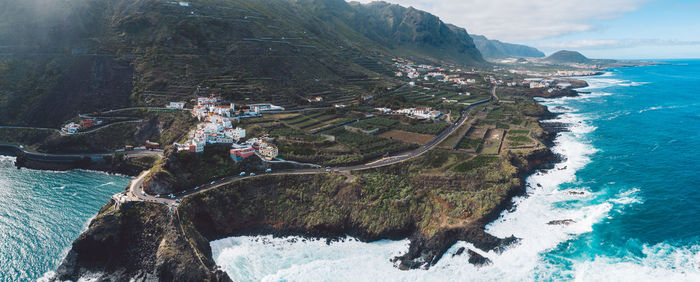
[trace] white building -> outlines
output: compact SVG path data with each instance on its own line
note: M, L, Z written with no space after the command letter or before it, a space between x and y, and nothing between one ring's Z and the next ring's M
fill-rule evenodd
M184 109L184 107L186 103L184 102L170 102L169 105L166 106L166 108L173 109Z
M226 135L232 138L237 142L246 137L246 130L239 127L235 128L236 129L229 128L225 130L225 135Z
M257 108L257 111L261 112L274 111L282 111L286 110L282 107L271 104L252 104L248 106L252 109Z

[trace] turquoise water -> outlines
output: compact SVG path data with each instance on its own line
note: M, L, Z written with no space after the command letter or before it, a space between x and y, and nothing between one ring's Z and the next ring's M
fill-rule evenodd
M527 196L515 198L515 210L504 212L500 218L487 226L487 232L502 237L514 235L522 240L501 253L479 251L467 242L458 242L429 270L399 271L388 261L392 256L406 252L408 241L365 243L350 241L333 243L329 246L322 242L294 240L262 236L226 238L212 243L214 258L235 280L248 281L308 280L465 281L700 281L700 99L700 60L688 61L672 61L667 65L614 69L602 76L584 78L591 86L581 91L588 91L578 97L540 99L541 103L560 115L550 122L565 123L571 131L557 135L553 150L565 159L554 168L534 174L527 179ZM493 264L479 268L468 264L466 255L452 256L461 247L468 247L489 258ZM567 225L547 224L557 220L569 220Z
M131 178L86 171L55 172L23 169L19 170L14 167L14 158L0 156L0 281L29 281L38 279L49 271L55 270L73 241L86 228L89 221L109 199L111 195L123 190Z
M599 97L588 99L567 99L545 100L546 104L561 111L574 114L593 130L578 137L580 142L590 145L593 152L589 156L589 163L577 172L574 181L560 185L560 189L579 189L587 193L583 198L553 203L556 208L574 210L603 205L606 211L591 225L591 230L561 244L542 256L543 263L538 269L542 278L572 278L585 277L601 279L608 277L652 277L665 280L697 278L700 266L700 135L700 60L688 61L670 61L668 65L617 69L601 77L588 79L591 86L586 90Z

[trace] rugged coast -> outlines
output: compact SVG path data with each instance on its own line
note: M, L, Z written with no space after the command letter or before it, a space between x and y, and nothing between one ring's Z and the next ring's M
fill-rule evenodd
M153 151L131 152L132 154L117 153L109 154L48 154L29 151L19 146L7 144L0 144L0 155L16 157L15 166L19 169L24 168L40 170L65 171L76 169L82 169L133 176L137 175L142 171L149 169L160 158L158 153Z
M486 162L463 173L455 173L455 160L465 157L440 148L408 162L345 175L330 174L265 176L234 182L224 187L189 196L175 209L151 203L108 203L91 223L89 229L75 241L69 253L56 272L56 279L75 279L88 275L117 280L129 278L148 279L229 281L229 276L217 269L211 254L210 241L232 236L272 234L277 236L296 235L334 240L349 235L365 241L409 238L411 242L408 253L392 259L400 269L428 268L436 263L448 248L458 241L467 241L483 251L498 250L517 241L514 237L498 238L484 232L484 226L498 217L502 211L511 208L513 197L525 194L524 178L538 169L551 167L558 159L547 147L531 150L506 152L499 161ZM546 145L551 145L560 127L545 127L536 138ZM471 264L489 264L488 259L477 257L472 250L468 250ZM534 118L541 120L554 116L540 105Z

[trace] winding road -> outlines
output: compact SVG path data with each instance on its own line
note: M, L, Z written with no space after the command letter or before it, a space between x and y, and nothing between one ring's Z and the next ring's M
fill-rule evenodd
M239 180L266 175L295 175L329 173L325 169L321 168L315 168L313 169L303 169L291 170L267 173L253 176L248 175L244 176L236 176L226 177L210 183L174 194L172 198L167 195L148 195L143 189L143 181L148 174L148 170L143 172L129 184L128 190L126 192L114 195L113 198L118 203L125 201L139 201L157 203L173 206L177 205L181 199L189 195L200 193L209 190L218 188ZM394 156L386 157L370 163L353 166L332 168L340 173L348 173L352 171L358 171L376 168L404 162L422 155L443 141L453 133L466 122L469 113L473 107L482 104L487 103L496 99L496 85L492 89L492 97L487 99L470 104L463 112L459 120L452 124L440 134L420 148L409 152Z

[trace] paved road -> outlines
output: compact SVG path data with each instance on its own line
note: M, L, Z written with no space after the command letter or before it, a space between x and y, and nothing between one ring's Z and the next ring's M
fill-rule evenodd
M15 126L0 126L0 129L29 129L42 130L55 131L59 131L59 129L52 128L34 127Z
M70 154L55 154L43 153L32 151L20 146L12 144L0 144L0 148L10 148L17 151L20 151L26 155L35 158L42 158L47 160L68 159L81 159L87 157L93 159L100 159L106 156L111 156L116 152L120 152L124 153L126 157L134 157L150 155L154 155L163 156L163 150L140 150L140 149L129 151L118 151L107 153L92 153Z
M89 134L106 128L110 127L114 125L130 123L139 123L143 121L143 119L137 119L139 120L135 120L116 122L107 124L103 126L100 126L96 128L86 131L80 131L76 133L69 135L80 135Z
M148 110L152 109L157 110L170 110L181 111L192 110L187 108L183 109L174 109L163 107L130 107L126 108L114 109L111 110L99 112L101 114L106 114L124 111L133 110ZM88 118L95 117L89 114L79 114L79 117L84 118Z
M218 188L234 181L256 177L263 175L289 175L312 174L326 173L326 169L318 168L314 169L303 169L275 172L252 176L248 175L244 176L238 176L226 177L208 184L178 193L174 194L172 198L167 195L157 196L146 194L143 190L143 181L148 171L144 172L130 183L129 188L123 199L134 201L139 201L159 203L173 206L177 205L178 201L187 196L209 190ZM371 163L347 167L338 167L333 169L343 173L354 171L364 170L386 166L406 161L419 156L432 149L444 140L466 122L469 112L474 106L491 101L495 98L496 87L494 86L491 99L486 100L471 104L468 108L463 111L460 119L445 130L439 135L419 149L399 155L384 158Z

